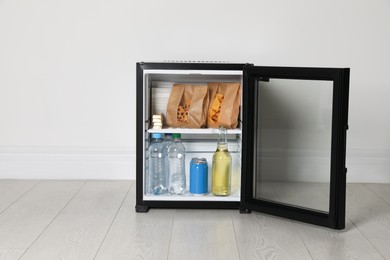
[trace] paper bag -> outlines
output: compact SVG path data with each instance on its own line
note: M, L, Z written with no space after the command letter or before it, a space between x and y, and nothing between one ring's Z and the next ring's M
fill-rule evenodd
M207 123L207 127L212 128L217 128L223 126L228 129L236 128L238 124L239 109L241 100L240 83L236 82L230 83L223 83L213 82L208 84L210 100L208 112Z
M167 106L166 119L166 125L169 127L194 128L202 128L206 126L207 111L209 102L208 87L205 85L201 86L197 86L188 84L174 84L171 91Z

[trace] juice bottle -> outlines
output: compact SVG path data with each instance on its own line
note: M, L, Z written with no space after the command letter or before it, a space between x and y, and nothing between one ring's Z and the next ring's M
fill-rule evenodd
M226 196L230 195L231 189L231 178L232 158L228 150L226 135L226 128L220 126L220 130L217 149L213 156L212 163L212 193L217 196Z

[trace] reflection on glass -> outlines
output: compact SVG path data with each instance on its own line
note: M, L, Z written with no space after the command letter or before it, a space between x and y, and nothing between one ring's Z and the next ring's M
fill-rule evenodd
M328 212L329 208L330 170L331 139L333 82L329 81L295 80L287 79L270 79L269 82L259 82L256 91L256 96L255 151L254 198Z

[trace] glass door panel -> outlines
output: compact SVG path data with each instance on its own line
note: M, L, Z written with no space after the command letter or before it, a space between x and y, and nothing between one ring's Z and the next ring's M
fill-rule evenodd
M256 80L255 97L254 163L253 198L293 206L329 212L330 173L331 169L331 145L332 123L333 81L270 78L269 81Z
M244 174L242 175L240 212L248 212L252 210L340 230L345 227L345 201L346 179L345 157L348 108L349 68L308 68L286 67L262 67L249 64L244 67L243 94L242 166Z

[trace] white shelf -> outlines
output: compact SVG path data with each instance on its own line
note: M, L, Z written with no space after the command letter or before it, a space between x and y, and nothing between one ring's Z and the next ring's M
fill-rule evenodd
M217 134L219 133L219 129L215 128L169 128L164 128L162 129L148 129L147 132L150 133L171 133L190 134ZM227 129L227 134L241 134L243 130L236 128L238 129Z
M143 200L146 201L216 201L235 202L239 202L240 200L240 193L241 192L237 191L232 193L228 196L215 196L211 193L210 193L206 195L199 195L201 196L190 194L192 193L187 193L183 195L145 195L144 193Z

